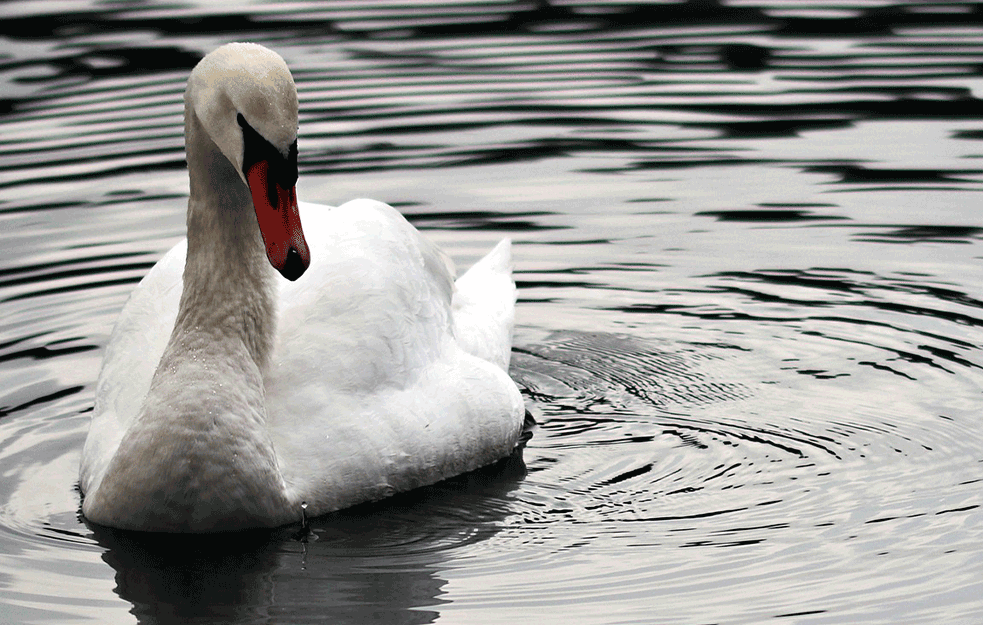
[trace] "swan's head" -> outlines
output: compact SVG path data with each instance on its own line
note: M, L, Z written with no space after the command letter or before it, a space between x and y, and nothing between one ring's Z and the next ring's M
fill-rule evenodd
M270 263L287 279L297 280L309 266L310 254L301 226L296 198L298 106L297 90L288 67L279 55L257 44L231 43L216 49L200 61L189 78L186 99L209 137L233 166L249 189Z

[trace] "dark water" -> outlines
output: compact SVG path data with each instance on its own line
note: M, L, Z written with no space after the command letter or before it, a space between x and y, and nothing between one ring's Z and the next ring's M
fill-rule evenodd
M7 2L0 7L0 621L14 623L126 622L261 623L967 623L983 621L983 212L983 8L964 2L496 2L338 2L260 6L233 3ZM503 235L513 237L520 295L513 371L539 424L524 452L493 468L385 502L317 520L307 543L288 532L171 541L93 530L79 521L76 476L103 345L134 283L183 233L187 181L183 163L182 94L187 73L201 56L227 40L256 40L279 51L293 69L301 97L300 197L332 205L362 195L390 202L466 266Z

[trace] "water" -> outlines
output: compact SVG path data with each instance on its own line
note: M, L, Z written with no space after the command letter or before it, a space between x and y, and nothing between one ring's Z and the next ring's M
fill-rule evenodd
M18 623L122 622L581 623L965 623L983 619L983 353L983 216L983 12L977 4L874 1L626 3L578 1L393 2L253 5L233 3L16 2L0 5L0 499L0 621ZM306 538L291 530L227 537L153 539L89 527L80 521L77 468L103 345L129 290L183 233L186 190L181 119L184 79L199 57L223 42L257 40L281 52L295 73L301 96L300 198L331 204L366 195L392 203L466 267L503 235L513 237L520 294L513 371L539 424L522 453L486 470L381 503L315 519Z

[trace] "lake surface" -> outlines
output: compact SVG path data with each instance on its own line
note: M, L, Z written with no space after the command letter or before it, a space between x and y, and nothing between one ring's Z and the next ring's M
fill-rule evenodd
M793 2L420 1L346 2L320 3L7 2L0 9L0 621L12 623L816 623L967 623L983 621L983 11L977 4L879 1ZM188 185L183 159L182 94L189 69L208 51L229 40L255 40L280 52L292 68L301 95L300 198L332 205L366 196L390 202L466 267L505 235L513 239L519 297L512 373L538 423L525 449L495 467L386 501L317 519L305 541L292 530L220 537L149 537L88 527L80 520L77 469L104 344L127 295L158 258L183 235Z

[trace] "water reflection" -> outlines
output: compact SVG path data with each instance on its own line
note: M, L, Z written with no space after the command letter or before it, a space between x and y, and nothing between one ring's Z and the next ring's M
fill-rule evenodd
M116 593L134 606L132 612L141 623L206 623L229 622L299 623L313 619L341 623L381 622L407 624L432 623L437 617L444 583L440 573L458 548L482 542L495 535L509 516L513 493L526 474L520 450L496 465L413 493L313 520L306 534L295 527L272 532L242 532L231 535L175 536L120 531L89 525L92 535L105 550L101 558L116 571Z

